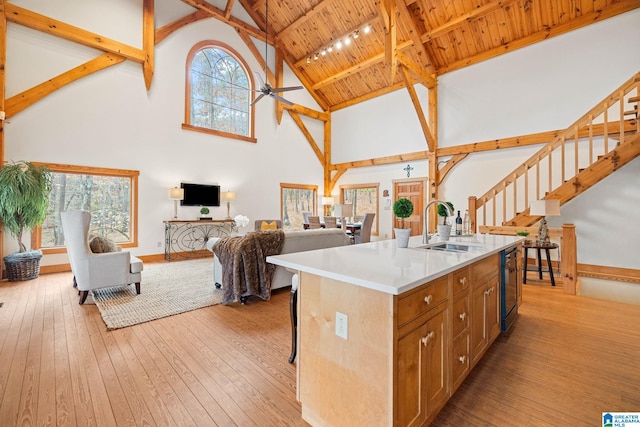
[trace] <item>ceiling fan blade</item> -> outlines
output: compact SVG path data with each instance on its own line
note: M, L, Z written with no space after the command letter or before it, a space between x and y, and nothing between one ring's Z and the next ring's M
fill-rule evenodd
M260 86L261 88L265 87L265 81L263 79L261 74L257 72L254 72L254 73L259 81L260 82Z
M303 86L296 86L294 87L290 87L276 88L272 88L272 92L282 92L296 90L303 89Z
M289 101L282 97L274 93L270 93L270 96L286 104L291 106L294 105L293 102Z
M264 93L261 93L250 105L252 106L257 103L260 99L264 97Z

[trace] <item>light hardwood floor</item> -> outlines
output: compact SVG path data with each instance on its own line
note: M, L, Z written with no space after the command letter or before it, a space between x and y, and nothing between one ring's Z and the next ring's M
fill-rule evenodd
M109 426L145 425L206 426L303 426L299 405L295 398L295 366L286 362L290 351L289 290L277 290L269 303L251 299L246 306L215 306L115 331L107 331L95 305L79 306L69 273L48 274L30 282L0 282L0 420L0 426L30 425ZM600 426L601 411L640 411L640 308L634 306L564 295L560 288L527 284L519 318L511 332L499 338L435 420L434 425L451 426L487 425L506 426Z

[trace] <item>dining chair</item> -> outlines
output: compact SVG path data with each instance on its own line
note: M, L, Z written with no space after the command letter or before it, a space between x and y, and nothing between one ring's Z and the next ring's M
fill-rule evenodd
M331 216L325 216L324 218L325 228L337 228L337 217Z
M308 217L309 225L309 229L317 229L321 228L320 216L310 216Z
M373 221L375 217L375 213L365 213L362 221L362 225L360 229L355 232L355 244L361 243L365 243L370 242L372 225L373 225Z

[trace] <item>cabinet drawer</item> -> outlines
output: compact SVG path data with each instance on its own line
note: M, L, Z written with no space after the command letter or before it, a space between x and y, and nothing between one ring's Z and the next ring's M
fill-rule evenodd
M500 267L499 260L499 256L500 255L496 254L483 260L477 262L471 265L471 279L473 283L474 289L484 279L498 273Z
M466 329L469 324L469 300L468 296L460 299L455 302L453 306L453 322L452 320L453 337L457 337L460 333Z
M470 279L469 268L464 268L453 273L452 274L452 280L453 294L456 295L463 291L468 289Z
M441 302L446 300L447 296L448 275L422 286L415 292L401 298L398 302L398 306L397 315L398 325L402 325L412 319L426 312L435 307Z
M465 333L454 340L451 356L452 357L451 364L452 383L451 394L459 386L466 375L469 371L469 333Z

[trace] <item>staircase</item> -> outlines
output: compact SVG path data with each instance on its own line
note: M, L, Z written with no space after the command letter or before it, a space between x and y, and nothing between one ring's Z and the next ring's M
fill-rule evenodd
M470 211L475 224L482 226L510 226L529 227L541 218L529 215L529 201L544 199L559 199L561 206L640 155L640 121L638 117L638 106L640 102L640 71L584 115L483 195L470 202Z

